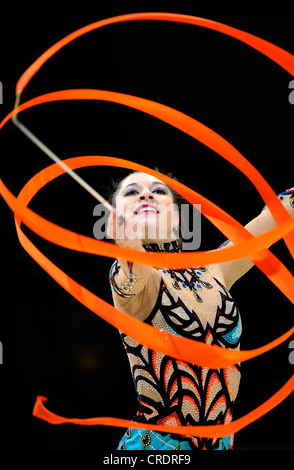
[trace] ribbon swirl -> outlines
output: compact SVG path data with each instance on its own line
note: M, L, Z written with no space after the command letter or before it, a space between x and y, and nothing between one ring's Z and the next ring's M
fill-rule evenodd
M283 237L293 259L294 253L294 219L290 217L273 190L256 168L225 139L198 121L168 106L138 97L101 90L78 89L58 91L46 94L19 105L21 93L41 66L63 47L84 34L104 26L120 22L143 20L155 20L188 23L218 31L241 41L261 52L294 76L294 56L275 45L255 36L223 24L201 18L178 14L162 13L139 13L109 18L86 26L67 36L46 51L22 75L16 85L16 107L1 121L0 130L13 117L27 109L50 102L72 100L104 100L124 105L149 114L169 124L203 143L240 170L251 182L267 205L276 223L275 228L255 238L231 216L203 196L171 178L137 163L108 156L84 156L67 159L65 163L72 169L90 166L115 166L145 172L160 178L192 204L201 204L203 214L228 238L236 245L228 249L186 253L143 253L89 238L56 225L40 216L27 207L32 198L36 196L39 190L66 171L56 163L44 169L27 182L16 198L0 179L0 193L15 215L16 230L20 243L32 258L58 283L68 292L91 311L145 346L173 357L212 369L221 368L251 359L265 353L288 339L294 332L294 327L275 340L256 349L245 351L235 351L205 344L163 332L124 313L98 297L71 278L36 248L20 228L22 223L48 241L72 250L106 256L112 258L116 257L156 267L181 268L222 262L248 257L290 301L294 304L294 277L279 259L265 248ZM59 416L49 411L44 405L46 398L41 396L37 397L33 412L35 416L54 424L69 423L88 425L102 425L150 429L166 432L204 437L224 437L237 432L281 403L294 389L294 375L278 392L257 408L241 418L224 425L189 426L189 432L185 426L164 426L136 423L132 421L106 417L83 419L72 419Z

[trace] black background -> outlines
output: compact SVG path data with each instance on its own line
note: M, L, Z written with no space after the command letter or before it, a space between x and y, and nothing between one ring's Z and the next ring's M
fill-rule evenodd
M213 129L235 146L261 173L277 193L293 186L293 106L288 101L290 75L263 55L236 40L204 28L174 23L140 21L109 26L90 33L71 43L50 59L29 84L23 93L22 101L53 91L72 88L94 88L127 93L160 102L186 113ZM128 364L116 330L77 302L52 280L22 249L16 236L12 212L1 199L2 282L1 297L0 338L3 346L3 364L0 369L2 450L61 450L114 451L125 429L68 425L53 426L31 416L36 395L46 395L50 410L67 417L113 416L131 419L137 406ZM244 224L261 212L263 202L253 185L236 169L209 149L177 130L151 117L125 107L105 102L67 102L43 105L22 113L21 120L61 158L83 155L110 155L171 171L183 182L208 198ZM1 31L1 80L3 87L3 103L0 108L1 120L13 108L15 83L27 67L49 47L64 36L85 25L114 15L143 11L167 11L209 18L255 34L291 52L294 48L292 19L289 14L217 14L208 9L151 7L149 3L134 9L103 6L59 8L49 6L2 11L4 26ZM252 349L271 341L293 325L293 310L290 303L256 267L231 290L241 310L243 325L242 349ZM89 236L93 234L95 200L66 175L45 187L29 205L32 209L57 224ZM235 409L235 418L243 416L275 393L291 376L294 366L289 363L289 340L274 350L242 365L242 381ZM49 160L9 122L1 133L0 175L4 182L14 194L38 171L50 164ZM235 450L294 449L292 435L293 429L294 404L292 394L278 407L237 434L235 438ZM72 277L100 297L111 302L108 274L112 259L72 252L47 243L26 230L36 245ZM107 198L111 187L111 178L116 180L127 174L124 170L99 167L79 171L80 175ZM221 244L225 237L203 218L201 250L212 249ZM271 250L292 270L291 258L281 240Z

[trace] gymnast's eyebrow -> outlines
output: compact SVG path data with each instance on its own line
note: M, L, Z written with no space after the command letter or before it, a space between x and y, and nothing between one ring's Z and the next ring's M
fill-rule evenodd
M155 180L155 181L152 182L152 186L159 184L163 185L163 186L167 187L168 186L164 183L160 181ZM130 186L137 186L138 188L139 184L135 182L133 183L131 183L124 187L123 189L125 189L129 187Z

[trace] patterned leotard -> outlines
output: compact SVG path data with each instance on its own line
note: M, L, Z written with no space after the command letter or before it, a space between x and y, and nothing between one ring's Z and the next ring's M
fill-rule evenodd
M138 396L139 406L134 421L173 426L180 425L192 426L211 424L224 424L232 421L232 407L238 392L240 377L240 367L236 364L225 369L213 370L197 366L167 356L143 346L124 334L120 334L129 359L133 380ZM177 270L161 270L161 278L160 289L156 304L151 313L145 321L157 328L187 338L227 348L235 349L239 348L242 328L239 310L226 288L203 267L193 269ZM139 429L128 429L119 444L118 449L125 450L200 450L205 449L210 450L233 449L234 435L223 438L202 438L190 436L183 436ZM179 243L175 242L149 245L144 249L159 251L180 251ZM112 273L119 268L113 265Z

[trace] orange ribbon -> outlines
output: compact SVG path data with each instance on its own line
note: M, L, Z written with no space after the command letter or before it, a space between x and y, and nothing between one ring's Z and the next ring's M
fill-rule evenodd
M269 208L276 222L277 227L255 238L231 216L201 195L182 184L142 165L113 157L99 156L76 157L65 161L71 169L97 165L116 166L145 172L160 178L191 203L201 204L203 214L236 245L228 249L189 253L143 253L89 238L56 225L35 213L26 206L42 187L65 172L59 165L54 164L35 175L24 187L16 199L0 179L0 193L14 213L17 232L21 244L34 260L67 291L93 312L140 343L152 349L182 360L213 369L222 368L259 356L279 345L293 334L294 327L272 342L251 351L233 351L187 339L163 332L116 309L76 282L54 264L37 249L21 230L22 222L36 233L51 242L70 249L83 252L121 258L156 267L179 268L216 263L247 257L273 282L290 301L294 303L294 278L278 258L265 248L283 237L293 258L294 254L294 219L290 217L272 189L255 167L249 162L229 143L215 132L187 115L161 104L141 98L102 90L63 90L35 98L17 107L0 123L0 130L13 115L36 105L59 100L106 100L132 107L164 121L202 142L239 169L250 180ZM294 75L294 56L270 43L245 32L208 20L182 15L163 13L140 13L111 18L94 23L74 32L47 50L22 76L17 83L16 92L18 96L41 66L59 50L71 41L90 31L109 24L125 21L142 20L153 20L174 21L193 24L216 30L240 40L263 53ZM46 398L37 397L33 415L55 424L66 422L87 425L99 424L124 427L140 428L205 437L222 437L235 433L276 406L294 390L294 375L276 394L250 413L228 424L213 426L189 426L189 432L185 426L164 426L136 423L131 421L105 417L85 419L71 419L58 416L46 409L43 404Z

